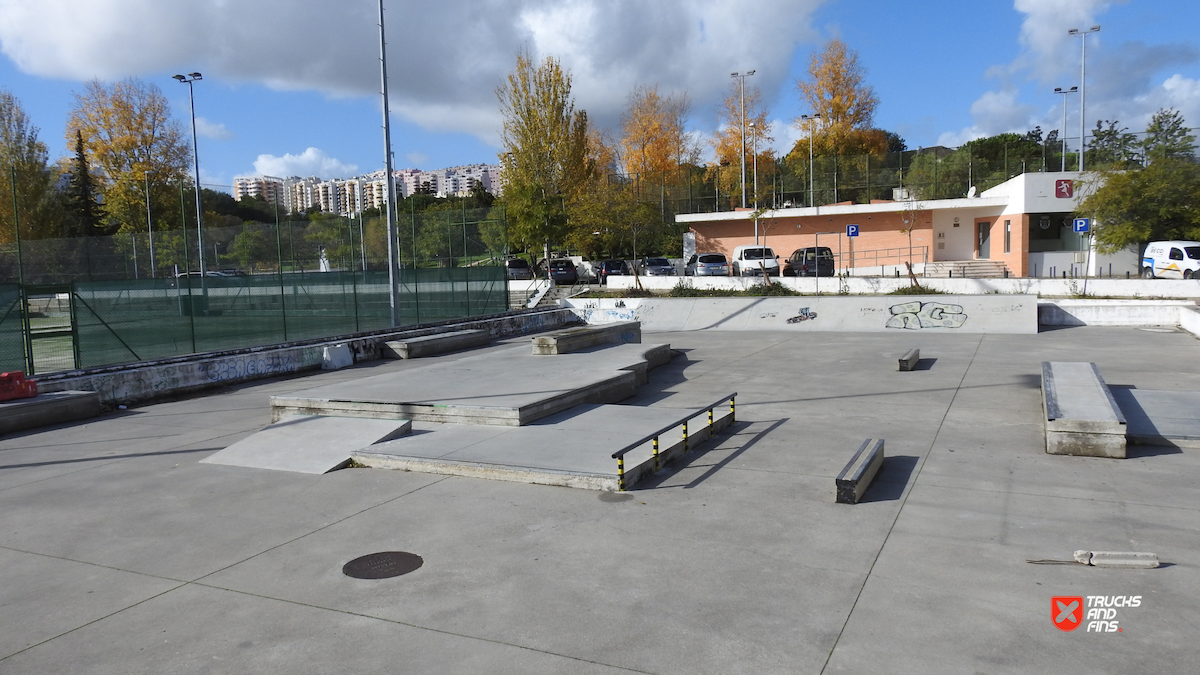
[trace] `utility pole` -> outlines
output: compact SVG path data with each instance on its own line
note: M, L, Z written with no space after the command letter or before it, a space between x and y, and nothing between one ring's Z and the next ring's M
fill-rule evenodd
M396 204L390 136L390 124L386 62L386 46L384 22L384 1L379 0L379 26L382 100L385 151L386 189L386 228L388 256L389 297L391 326L400 326L399 278L398 259L398 242L395 215Z

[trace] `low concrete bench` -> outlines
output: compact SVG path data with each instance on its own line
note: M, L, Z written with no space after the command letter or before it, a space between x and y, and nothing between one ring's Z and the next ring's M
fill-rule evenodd
M1042 389L1046 436L1046 453L1053 454L1121 458L1126 458L1126 420L1094 363L1078 362L1042 362Z
M82 391L41 392L35 397L14 400L0 403L0 435L50 425L85 419L96 416L101 412L102 407L99 393Z
M618 343L641 343L640 321L626 321L603 324L583 326L565 329L532 338L533 355L550 355L565 354L603 344Z
M849 462L835 480L836 488L836 503L857 504L881 467L884 459L884 439L867 439L852 457Z
M489 345L491 338L488 330L462 330L384 342L380 346L380 354L385 358L409 359Z
M920 360L920 352L918 348L913 348L907 352L899 360L899 371L914 371Z

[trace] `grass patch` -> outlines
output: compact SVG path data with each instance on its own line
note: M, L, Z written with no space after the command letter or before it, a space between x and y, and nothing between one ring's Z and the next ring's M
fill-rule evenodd
M911 285L906 287L898 288L887 293L887 295L946 295L946 292L925 286Z

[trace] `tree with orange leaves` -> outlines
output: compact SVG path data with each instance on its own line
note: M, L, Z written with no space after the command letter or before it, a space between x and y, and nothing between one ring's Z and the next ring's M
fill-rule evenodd
M108 84L95 80L87 83L83 92L75 94L75 105L70 114L65 135L72 145L80 137L86 150L86 158L104 200L108 231L146 231L146 186L150 185L152 202L170 203L176 181L186 178L191 154L181 123L172 118L167 100L157 86L135 79ZM163 206L154 210L166 214L174 213Z
M754 165L754 153L757 152L760 172L768 173L774 170L774 155L769 145L774 139L770 134L769 111L762 102L762 95L758 87L748 87L745 92L745 138L743 143L741 90L737 82L731 82L730 91L718 110L718 129L709 140L715 151L715 162L707 171L709 179L717 181L720 193L732 196L740 191L740 180L741 152L746 151L746 167ZM753 176L747 175L747 183L753 184Z
M865 70L859 62L857 53L836 37L827 43L822 51L811 54L807 78L797 82L797 86L809 108L809 119L797 118L793 124L805 134L793 149L791 157L808 159L808 136L812 134L813 152L820 156L880 154L888 150L888 138L886 132L873 128L873 116L879 101L872 87L864 82Z
M621 121L620 158L625 172L632 175L660 177L668 175L684 163L697 161L700 149L685 128L690 107L690 99L685 92L661 97L656 86L639 85L629 94L627 107Z

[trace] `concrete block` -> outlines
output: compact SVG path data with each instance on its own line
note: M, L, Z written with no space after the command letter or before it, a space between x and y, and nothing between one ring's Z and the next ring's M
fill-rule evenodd
M323 348L322 365L322 370L336 370L353 365L354 361L349 348L346 344L336 344L338 345L327 346Z
M60 391L58 392L42 393L33 398L17 399L0 403L0 435L18 431L94 417L101 412L100 393L85 391Z
M899 359L899 365L898 370L904 372L909 371L913 371L916 367L920 360L920 354L919 349L913 348Z
M403 359L416 358L488 345L491 340L488 330L461 330L383 342L380 346L380 353L383 358Z
M624 321L604 324L584 326L562 330L532 338L533 355L550 355L565 354L604 344L641 343L641 324L637 321Z
M884 458L884 439L867 439L861 446L835 480L836 490L836 503L857 504L882 465Z
M202 460L203 463L321 474L346 466L350 461L352 452L406 435L411 431L411 421L367 419L319 416L295 416L272 425Z
M1068 362L1043 362L1042 387L1046 437L1046 453L1051 454L1121 458L1126 457L1126 420L1094 363Z
M1078 562L1091 566L1126 569L1152 569L1159 567L1159 561L1156 554L1149 552L1120 552L1079 550L1074 552L1074 559Z

